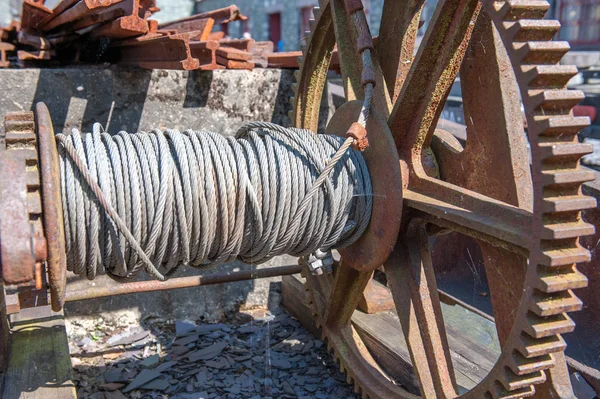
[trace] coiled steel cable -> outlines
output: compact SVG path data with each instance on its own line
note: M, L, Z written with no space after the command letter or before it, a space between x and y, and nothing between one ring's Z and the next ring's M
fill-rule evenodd
M202 268L238 259L250 263L259 263L281 254L303 256L319 250L348 246L360 237L369 223L372 205L370 176L362 154L349 148L354 140L330 135L317 135L307 130L285 128L269 123L251 123L242 127L233 138L210 132L170 130L131 134L124 132L111 136L96 123L92 133L82 134L75 128L70 135L58 134L62 194L68 265L69 270L92 279L98 274L106 274L119 281L131 280L143 269L162 281L183 264Z

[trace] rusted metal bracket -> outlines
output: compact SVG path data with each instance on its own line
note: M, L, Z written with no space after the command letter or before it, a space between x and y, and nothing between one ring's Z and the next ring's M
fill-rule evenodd
M41 217L42 211L35 133L32 112L7 114L5 118L5 135L0 146L0 233L3 237L0 241L0 254L2 274L2 279L6 285L25 285L41 287L41 281L42 277L39 263L45 261L47 254L46 241L44 237Z

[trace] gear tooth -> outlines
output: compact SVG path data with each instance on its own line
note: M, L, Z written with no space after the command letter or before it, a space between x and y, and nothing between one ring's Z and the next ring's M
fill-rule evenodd
M563 65L526 65L521 67L524 77L528 82L529 87L533 89L542 89L546 88L553 89L561 89L565 88L570 79L579 73L575 66Z
M586 209L592 209L597 206L597 202L594 197L582 195L573 195L569 196L564 196L548 197L544 198L543 211L545 213L567 212L580 211ZM572 156L579 156L580 151L587 151L587 149L576 144L576 145L557 146L557 148L567 147L563 151L561 150L552 151L556 154L557 153L561 155L554 155L557 157L566 157L569 155L563 155L576 153Z
M315 26L316 24L316 20L314 19L310 19L309 22L309 27L311 32L314 31Z
M570 112L573 107L579 103L585 98L585 94L579 90L531 90L527 93L531 100L532 107L540 110L542 114L554 114L562 112L566 113Z
M522 375L518 375L513 372L510 368L505 368L504 371L499 379L503 386L506 390L512 392L516 390L523 389L535 384L540 384L546 381L546 374L542 371L538 371L528 374Z
M509 37L512 37L512 42L543 41L550 41L560 29L560 22L555 20L535 19L520 19L522 20L507 22L503 23L508 33Z
M355 381L354 386L354 390L355 394L360 395L358 396L363 396L362 393L362 387Z
M348 373L346 376L346 380L348 385L353 385L354 381L353 377ZM342 372L344 372L343 370Z
M508 364L511 370L516 374L520 376L537 372L547 369L554 366L555 362L553 356L549 354L543 355L539 357L527 359L518 352L516 350Z
M540 291L547 293L552 293L586 287L588 283L588 279L585 275L578 271L576 266L572 265L563 269L539 267L540 282L538 288Z
M313 13L314 19L318 19L321 13L321 11L326 4L326 0L319 0L319 6L313 8Z
M541 183L546 187L550 187L560 185L580 185L586 182L595 180L595 176L592 171L575 169L559 170L549 170L542 173ZM584 235L591 234L591 225L582 222L571 225L562 227L560 226L554 226L558 229L557 234L552 234L551 227L546 226L548 230L546 232L545 239L560 239L557 237L561 234L564 238L573 237L573 233ZM574 228L579 231L572 231L568 235L569 231L562 231L562 235L560 230L567 228ZM584 226L583 230L579 229Z
M560 143L549 142L545 143L540 143L540 158L547 164L563 163L566 161L574 160L579 161L583 156L594 152L594 148L591 144L581 143ZM597 204L593 203L592 208ZM579 208L579 211L586 208Z
M299 56L297 59L297 60L299 67L303 65L304 61L304 56Z
M486 397L497 399L519 399L532 396L535 394L535 388L532 386L525 387L511 392L511 391L506 390L500 381L496 381L494 387L488 393L489 396L486 395Z
M534 338L525 333L521 335L520 341L515 348L526 358L532 358L563 351L566 347L566 343L560 335L553 335L542 338Z
M534 295L531 310L532 311L539 316L549 316L556 315L561 313L570 312L581 310L583 303L577 296L575 296L571 290L570 290L549 294L547 294L540 292Z
M533 313L529 313L527 317L529 325L523 330L529 335L538 339L548 337L554 335L568 333L573 331L575 327L575 324L571 318L566 314L562 313L557 315L545 317L541 317Z
M565 41L552 41L548 42L544 41L530 41L522 43L515 43L514 48L522 64L531 64L550 65L559 63L562 58L570 49L569 43Z
M293 88L295 89L294 93L297 94L297 92L298 82L300 81L301 73L299 69L294 71L294 78L296 79L296 83L294 83Z
M570 138L575 136L583 129L590 125L590 121L588 117L579 117L560 115L538 115L533 118L534 123L536 124L536 128L540 131L540 135L543 136L558 137L566 135Z
M542 239L551 240L557 240L573 238L577 238L581 236L592 235L595 231L594 225L579 220L575 222L559 222L546 224L542 230Z
M521 19L542 19L550 8L550 4L546 1L532 0L534 1L513 1L502 2L498 10L499 16L506 21L513 21Z
M542 255L540 258L540 264L551 267L556 267L585 262L589 262L591 259L591 253L585 248L578 246L573 248L569 247L561 247L553 246L553 247L543 250Z

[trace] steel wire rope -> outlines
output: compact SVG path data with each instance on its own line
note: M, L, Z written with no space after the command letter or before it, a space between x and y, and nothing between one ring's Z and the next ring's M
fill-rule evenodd
M75 128L70 135L57 134L59 155L68 270L92 279L99 274L106 274L119 281L132 279L144 269L156 279L164 280L182 264L202 268L238 259L248 263L260 263L280 254L303 256L318 250L345 247L358 239L368 226L372 207L372 188L367 166L361 153L350 148L354 140L292 128L286 128L270 123L257 122L244 125L233 138L203 131L157 130L132 134L120 132L112 137L95 123L92 133L82 134Z

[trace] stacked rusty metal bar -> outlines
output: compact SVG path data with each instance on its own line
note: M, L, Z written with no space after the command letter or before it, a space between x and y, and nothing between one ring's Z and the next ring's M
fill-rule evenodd
M235 4L231 6L158 25L156 30L145 35L130 40L112 43L110 51L116 64L134 66L147 69L161 68L165 69L204 70L211 70L228 68L241 69L251 69L255 66L251 61L252 56L236 48L221 47L221 43L217 40L213 40L214 36L212 31L215 24L219 25L234 21L247 19ZM217 35L217 39L223 36Z
M248 20L235 5L160 24L151 18L152 14L159 10L155 0L63 0L51 9L44 5L44 0L23 0L21 25L0 30L0 67L8 67L15 54L20 64L50 62L63 64L108 62L113 64L146 69L214 70L218 69L291 68L297 68L299 52L276 53L272 41L257 42L250 38L238 39L229 38L223 31L214 31L215 26L220 27L231 22Z

